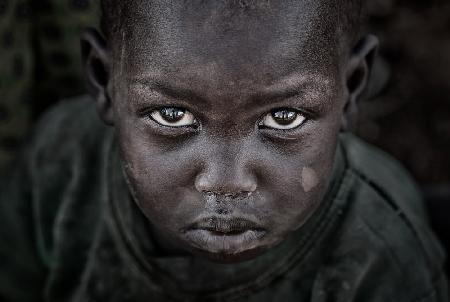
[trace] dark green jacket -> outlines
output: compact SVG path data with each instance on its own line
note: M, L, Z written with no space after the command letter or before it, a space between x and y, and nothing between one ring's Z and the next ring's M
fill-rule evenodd
M389 302L447 302L447 283L443 270L444 254L427 224L420 195L402 168L384 154L349 134L341 134L332 183L322 205L304 226L276 248L252 261L232 265L216 264L192 257L170 257L159 254L152 241L145 219L131 200L121 172L113 131L98 120L93 102L86 98L65 102L50 112L38 126L33 140L20 163L2 183L0 203L0 301L81 301L133 302L148 301L236 301Z

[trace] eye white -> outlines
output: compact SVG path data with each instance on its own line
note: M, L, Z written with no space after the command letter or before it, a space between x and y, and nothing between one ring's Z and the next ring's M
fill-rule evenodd
M274 118L272 113L269 113L265 115L260 125L265 127L274 129L287 130L294 129L298 127L303 124L306 120L306 117L301 114L297 112L295 112L296 116L294 120L288 124L284 125L277 122Z
M165 118L164 117L160 110L156 110L152 112L151 111L150 115L153 120L162 125L172 127L181 127L194 125L196 124L196 120L193 114L186 110L184 112L182 117L177 121L173 122L169 121Z

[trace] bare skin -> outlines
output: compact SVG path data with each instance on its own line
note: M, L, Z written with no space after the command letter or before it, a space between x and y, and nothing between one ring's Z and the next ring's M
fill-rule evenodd
M328 187L339 131L349 123L346 109L351 108L365 87L377 41L372 37L364 37L352 51L347 51L336 43L342 39L334 31L336 21L332 7L326 0L278 1L261 1L249 8L228 7L225 1L138 1L131 1L126 10L123 27L108 44L96 31L88 31L83 38L84 60L87 74L102 120L115 127L125 173L135 201L147 218L158 238L175 251L186 251L220 261L233 262L252 258L278 244L304 223L319 206Z

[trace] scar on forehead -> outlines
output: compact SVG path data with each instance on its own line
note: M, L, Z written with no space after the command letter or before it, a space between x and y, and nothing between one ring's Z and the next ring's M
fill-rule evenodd
M305 192L309 192L319 184L319 179L316 172L311 168L307 167L304 167L302 171L302 186Z

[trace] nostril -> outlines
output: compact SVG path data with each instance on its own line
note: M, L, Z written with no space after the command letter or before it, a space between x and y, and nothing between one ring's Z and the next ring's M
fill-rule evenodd
M217 202L224 200L238 199L242 199L250 197L250 196L254 193L249 191L233 192L234 193L217 191L216 192L210 191L203 191L204 194L209 198L215 198Z
M212 196L216 195L218 194L211 191L205 191L203 192L206 196L210 197L214 197Z
M227 215L231 213L232 211L227 208L221 207L219 207L216 211L217 214L220 215Z
M241 191L243 192L230 193L224 194L226 200L227 199L242 199L247 198L251 196L253 192L251 191Z

